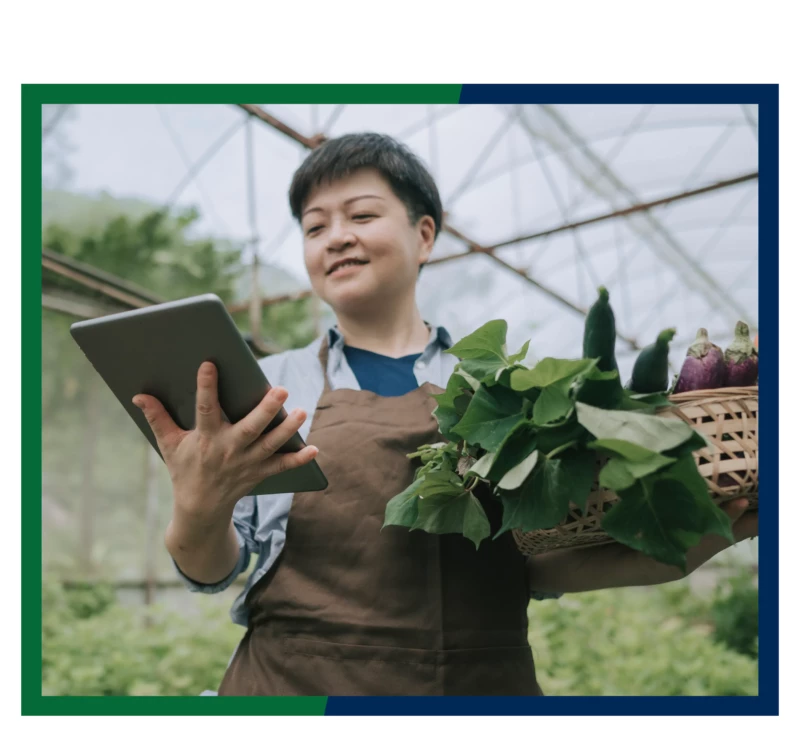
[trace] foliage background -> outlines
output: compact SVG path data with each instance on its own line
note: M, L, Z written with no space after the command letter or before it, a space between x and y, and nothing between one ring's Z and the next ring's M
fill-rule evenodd
M757 694L757 599L752 573L725 580L713 594L697 595L685 581L651 589L594 592L530 604L530 639L540 683L546 695L744 696ZM198 695L206 689L216 690L244 629L229 620L227 612L233 591L213 596L176 597L149 607L117 600L110 586L67 590L51 579L44 587L43 668L43 695Z

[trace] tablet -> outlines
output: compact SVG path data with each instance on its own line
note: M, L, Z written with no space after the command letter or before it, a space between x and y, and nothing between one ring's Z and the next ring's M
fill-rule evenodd
M179 427L190 431L195 426L195 401L198 369L204 361L212 361L217 367L219 400L224 416L232 423L238 422L257 406L270 388L269 382L220 298L212 293L73 323L70 329L71 335L101 377L157 452L161 455L154 435L142 413L131 401L136 394L148 394L159 399ZM315 459L307 464L266 478L251 491L250 495L319 491L327 488L328 482ZM298 432L281 449L286 452L295 452L306 446ZM288 416L284 408L265 431L271 430Z

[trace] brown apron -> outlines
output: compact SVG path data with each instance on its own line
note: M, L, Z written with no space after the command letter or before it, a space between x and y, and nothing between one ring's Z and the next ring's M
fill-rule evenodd
M384 397L365 390L331 390L327 377L328 341L323 339L320 355L326 382L314 416L307 442L319 448L318 462L330 481L326 491L293 495L285 546L274 566L248 593L249 625L218 690L221 695L541 695L527 638L529 590L525 563L509 532L497 540L484 540L477 552L471 542L459 534L436 535L393 525L381 530L387 502L413 482L416 464L405 456L422 444L444 441L432 412L436 405L431 395L442 390L427 383L400 397ZM483 499L495 534L502 513L494 499Z

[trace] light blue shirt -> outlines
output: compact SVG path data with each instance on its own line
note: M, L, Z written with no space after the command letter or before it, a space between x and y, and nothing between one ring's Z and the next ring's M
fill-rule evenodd
M234 622L247 627L248 615L245 599L249 591L273 566L285 544L287 524L293 493L268 495L248 496L239 501L234 510L233 521L240 547L239 559L227 578L215 584L200 584L186 577L174 563L177 573L191 591L212 594L225 590L249 565L252 553L257 556L257 562L242 591L233 603L230 616ZM307 439L316 406L324 388L324 378L319 353L322 339L329 340L328 380L332 390L343 389L361 390L358 382L345 357L343 337L337 328L332 328L326 335L316 339L306 347L287 351L260 359L259 364L272 386L283 386L289 393L284 405L287 412L299 407L307 412L307 419L299 431L302 437ZM429 342L414 365L414 372L419 386L426 382L444 388L459 359L455 356L444 352L454 344L446 328L430 326L431 330ZM560 594L537 594L533 598L557 598Z

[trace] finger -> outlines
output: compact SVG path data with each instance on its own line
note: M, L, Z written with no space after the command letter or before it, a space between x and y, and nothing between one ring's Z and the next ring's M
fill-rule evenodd
M173 420L160 401L151 395L136 395L132 401L142 412L163 452L174 444L175 440L181 437L183 433L181 429Z
M266 477L276 475L280 473L300 467L309 463L317 457L319 450L314 446L307 446L300 451L292 453L279 453L271 456L263 465L263 476Z
M732 523L739 519L745 512L749 506L749 501L745 498L740 498L727 503L724 506L724 510L730 518Z
M734 533L737 540L743 540L747 538L753 538L758 537L759 533L758 528L758 520L759 518L758 511L746 512L734 525Z
M253 453L260 462L278 452L285 445L302 426L306 418L306 412L301 409L294 409L280 425L264 435L253 446Z
M222 425L222 414L218 398L218 377L216 367L212 362L207 361L202 363L198 371L197 378L196 405L196 429L205 434L210 434L217 430Z
M273 387L267 393L258 406L236 424L237 439L241 445L248 446L258 440L270 423L279 413L288 395L287 391L282 387Z

